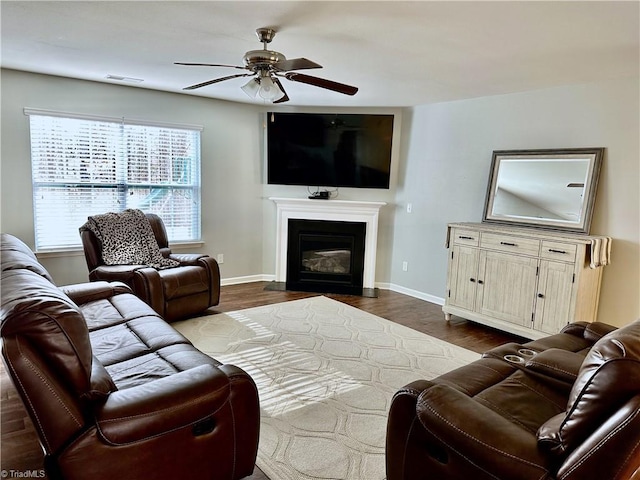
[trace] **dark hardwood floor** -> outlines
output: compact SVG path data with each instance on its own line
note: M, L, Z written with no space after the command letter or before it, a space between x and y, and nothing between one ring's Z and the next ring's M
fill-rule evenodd
M522 341L520 338L455 317L450 322L446 322L440 306L398 293L380 289L378 298L368 298L348 295L324 294L329 297L459 346L481 353L495 346L512 341ZM43 455L34 429L3 365L0 368L0 411L1 415L0 454L0 466L2 470L21 472L43 469ZM265 290L266 281L222 287L221 301L219 306L211 309L208 313L221 313L304 298L319 294L311 293ZM257 469L249 480L269 480L262 472Z

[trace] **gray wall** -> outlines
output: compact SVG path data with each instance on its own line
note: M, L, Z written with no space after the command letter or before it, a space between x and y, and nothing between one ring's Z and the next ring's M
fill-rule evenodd
M640 317L640 197L639 104L638 77L598 84L563 87L531 92L420 106L404 114L404 126L406 162L402 162L396 201L398 205L394 228L391 281L409 292L425 292L441 302L444 297L447 261L444 245L447 223L459 221L481 222L493 150L575 147L606 147L591 232L613 237L612 264L604 269L599 315L600 320L621 325ZM413 213L407 214L404 208L409 201L413 206ZM408 261L408 272L401 271L402 261Z
M129 87L3 70L2 75L2 143L1 150L2 172L2 231L15 234L33 247L33 225L28 117L23 114L23 107L41 108L70 112L202 125L202 235L205 245L196 249L215 255L224 252L225 262L221 268L223 277L235 277L261 273L262 253L260 229L262 224L262 192L260 159L260 132L257 120L258 114L255 106L203 99L204 98ZM58 284L84 282L88 277L83 255L72 254L40 256Z
M275 253L276 219L275 204L267 199L272 196L307 197L307 187L263 185L264 169L263 127L266 109L261 105L233 103L193 96L2 69L2 144L1 148L2 176L2 204L0 220L2 231L14 234L33 247L34 241L31 189L29 122L22 110L27 107L88 114L202 125L202 232L203 246L182 251L203 251L213 256L224 253L224 264L220 266L224 283L268 279L275 275ZM38 255L59 285L87 281L87 269L80 251ZM382 210L378 244L380 248L376 278L381 282L388 282L391 256L393 209L390 205ZM388 190L341 189L339 198L393 202L396 188ZM331 109L324 112L362 112L395 114L398 128L402 118L402 110L397 108L361 109ZM393 148L393 166L399 164L400 139L395 138ZM296 109L279 107L280 111L311 111L303 108ZM397 180L395 170L391 182ZM399 138L401 129L397 128L396 134Z
M640 175L638 78L421 106L410 109L329 109L325 111L367 111L373 113L395 113L402 127L395 132L393 157L395 170L390 190L341 189L339 198L384 201L389 204L381 211L376 279L379 285L439 303L443 301L446 277L446 252L444 245L447 222L481 220L493 149L607 147L591 232L614 237L613 263L605 268L600 307L600 319L620 326L640 316ZM228 282L270 279L275 273L275 206L267 197L306 197L307 188L264 185L263 122L265 107L142 89L3 70L1 89L1 175L2 198L0 230L17 235L33 247L33 228L28 119L23 113L24 107L202 125L202 180L203 246L190 251L203 251L213 255L223 253L222 277ZM87 281L84 257L78 252L40 257L59 284ZM408 262L408 271L402 271L402 261ZM405 212L410 201L414 212Z

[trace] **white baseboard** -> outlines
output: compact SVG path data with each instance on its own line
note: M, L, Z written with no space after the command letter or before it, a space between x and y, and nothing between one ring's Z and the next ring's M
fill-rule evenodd
M415 290L411 289L398 285L393 284L389 284L387 289L429 302L439 305L444 305L445 301L444 298L439 297L429 294Z
M239 284L256 282L267 281L275 281L275 275L257 274L259 275L252 275L248 276L238 277L225 278L221 279L221 286L225 286Z
M438 297L422 292L404 287L395 284L376 282L375 287L384 290L389 290L403 294L439 305L444 305L444 298ZM224 286L247 283L266 281L275 281L276 276L271 274L257 274L259 275L254 275L221 279L221 285Z

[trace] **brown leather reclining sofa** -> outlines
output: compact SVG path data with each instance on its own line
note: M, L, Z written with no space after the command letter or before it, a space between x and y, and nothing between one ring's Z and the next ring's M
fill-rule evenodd
M394 395L388 419L386 454L387 480L456 479L525 480L529 479L624 480L640 478L640 320L618 329L602 323L579 323L568 325L561 333L521 345L512 343L490 350L479 360L430 381L420 380L407 385Z
M257 391L253 380L240 368L219 362L202 353L142 301L123 283L101 281L58 288L28 247L14 236L1 234L2 289L1 314L2 356L9 374L33 422L45 454L45 467L50 478L87 480L140 479L238 479L252 474L256 457L259 428L259 408Z

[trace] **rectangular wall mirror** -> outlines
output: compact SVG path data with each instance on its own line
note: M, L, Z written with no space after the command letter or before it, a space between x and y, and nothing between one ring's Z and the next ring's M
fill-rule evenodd
M493 152L492 165L484 211L483 222L489 222L570 231L587 234L589 233L598 180L604 148L579 148L581 149L506 150Z

